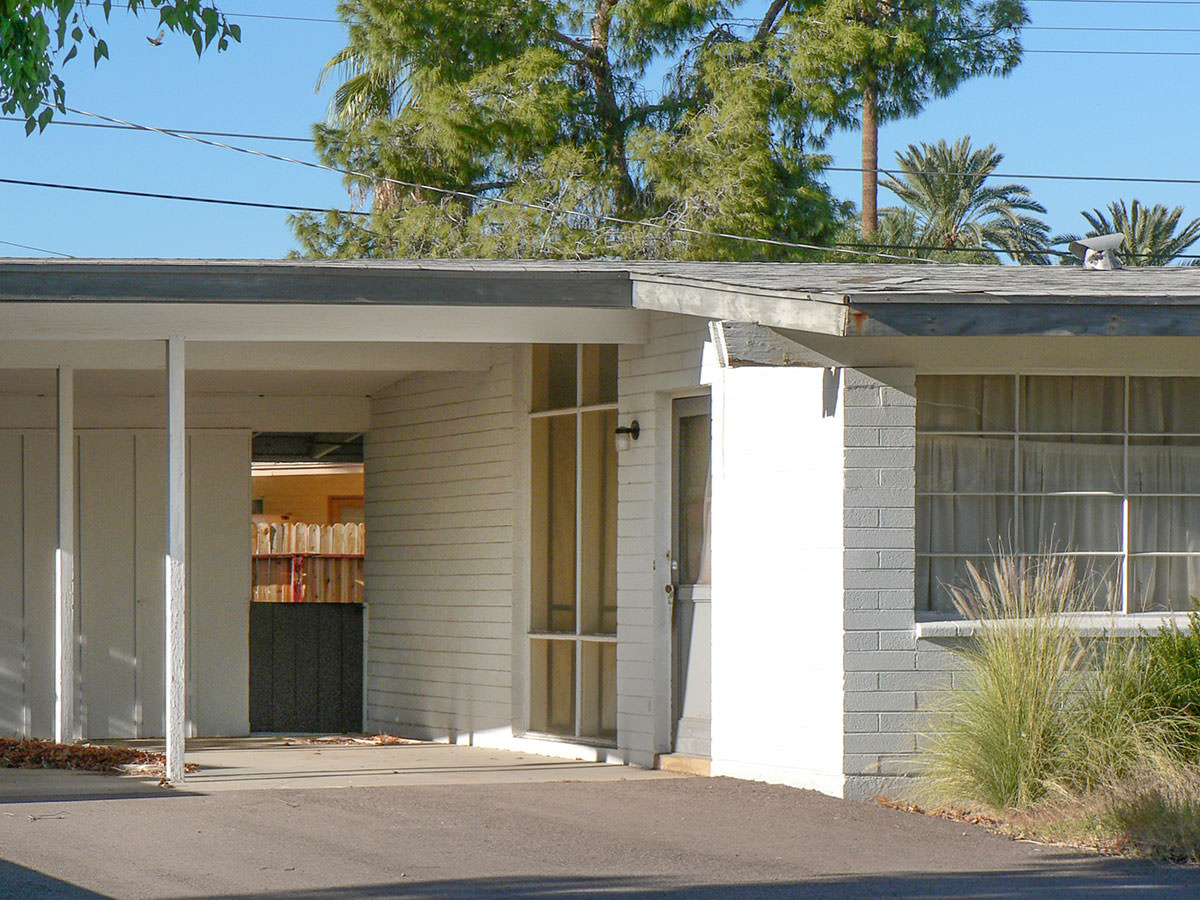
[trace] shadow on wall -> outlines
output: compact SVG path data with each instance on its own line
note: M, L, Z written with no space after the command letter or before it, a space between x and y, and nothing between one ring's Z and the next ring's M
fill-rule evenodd
M1017 897L1027 900L1078 900L1137 892L1161 900L1194 900L1200 890L1200 873L1196 869L1168 867L1127 860L1092 860L1018 872L918 873L823 878L819 880L711 885L678 885L678 880L652 877L509 877L384 884L220 896L229 900L394 900L430 898L459 898L475 900L517 900L521 898L601 898L605 900L785 900L837 900L889 898L976 900Z

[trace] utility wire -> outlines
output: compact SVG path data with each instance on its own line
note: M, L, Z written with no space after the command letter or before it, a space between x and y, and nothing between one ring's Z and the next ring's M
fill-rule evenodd
M326 213L332 210L326 208L218 198L139 191L120 189L7 178L0 178L0 183L24 186L30 186L63 190L190 202L300 212ZM334 211L348 215L367 215L366 211L339 209Z
M330 211L353 216L368 216L367 211L347 209L334 209L185 195L181 195L5 178L0 178L0 183L75 191L242 207L273 209L286 211L324 213ZM1069 257L1071 253L1045 248L1036 248L1023 250L988 247L947 247L929 244L879 244L836 242L826 247L813 247L826 252L854 252L854 250L884 249L950 253L988 253L1019 256L1051 255ZM0 244L8 245L69 258L77 258L62 252L0 239ZM932 261L914 257L898 257L893 255L868 253L864 255L879 256L904 261ZM366 228L358 223L351 224L369 234L385 238L390 236ZM1193 259L1200 258L1200 254L1178 254L1173 258ZM1152 254L1134 254L1139 257Z
M47 254L54 255L70 259L77 258L69 254L55 250L47 249L12 241L0 240L0 245L5 245Z
M1115 182L1194 185L1200 184L1200 179L1155 177L1081 175L1075 176L1044 174L1033 174L1003 173L991 172L981 177L988 178L1002 178L1098 182ZM978 178L981 174L974 172L928 170L908 170L879 167L873 171L888 175L916 175ZM860 173L872 171L861 167L839 166L827 166L820 170L825 171Z
M1175 28L1165 27L1102 26L1042 26L1026 25L1021 27L1021 31L1056 31L1079 32L1136 33L1193 33L1200 32L1200 28L1190 27L1179 27Z
M1068 26L1048 26L1024 25L1021 30L1079 31L1083 32L1096 31L1137 32L1183 32L1196 31L1200 29L1181 28L1175 29L1163 28L1111 27ZM336 18L296 16L275 14L260 14L222 10L223 14L228 18L240 18L330 24L344 24L343 20ZM1029 2L1101 2L1118 3L1151 2L1151 0L1029 0ZM748 27L757 27L760 23L758 19L748 18L733 18L724 21L730 24ZM128 3L112 3L113 8L128 9ZM573 36L583 39L591 39L591 33L581 33ZM1175 5L1166 0L1153 0L1161 5ZM1196 0L1196 5L1200 5L1200 0Z
M1072 55L1097 56L1145 56L1168 57L1191 57L1200 56L1200 51L1169 51L1147 50L1079 50L1057 49L1034 49L1024 48L1022 53Z
M275 14L259 14L227 11L221 10L222 14L229 18L244 18L318 23L342 24L342 20L335 18L311 17L281 15ZM129 9L129 3L111 3L112 8ZM92 0L91 5L100 5L100 0ZM139 10L144 8L154 11L152 7L140 6Z
M253 134L215 131L205 131L174 129L181 134L237 138L243 139L267 140L312 143L312 138L274 135ZM60 119L52 119L50 124L104 129L141 131L131 126L102 123L65 121ZM26 123L26 119L22 117L8 116L0 116L0 121Z
M211 140L153 127L66 106L67 112L140 129L192 142L347 176L394 184L403 187L481 202L583 218L597 221L705 237L713 237L749 243L829 253L831 249L825 246L706 230L643 220L634 220L621 217L546 204L526 202L441 187L356 171ZM836 252L863 256L932 263L937 261L916 257L899 257L880 252L843 249Z
M1028 2L1039 3L1097 4L1128 5L1189 6L1200 6L1200 0L1028 0Z
M1200 184L1200 179L1093 175L1069 175L1038 173L1015 173L991 172L984 177L993 179L1000 178L1060 181L1149 183L1158 184ZM175 129L161 129L175 134L296 142L313 144L312 138L290 136L240 133L234 132ZM96 122L83 122L65 121L57 118L51 120L51 125L59 125L120 130L144 133L152 133L159 130L146 126L115 124ZM978 173L923 170L906 171L897 169L877 168L878 173L890 175L901 175L906 174L955 177L978 177ZM822 171L861 173L868 170L859 167L825 166ZM0 116L0 121L24 123L23 117Z

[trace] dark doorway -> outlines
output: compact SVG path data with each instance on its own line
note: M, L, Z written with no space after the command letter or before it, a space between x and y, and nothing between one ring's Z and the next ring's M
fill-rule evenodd
M359 732L362 727L362 665L363 605L356 603L252 603L250 622L250 729L255 732Z
M250 685L250 729L255 732L359 732L363 725L364 578L365 540L361 435L264 433L254 435L252 475L252 592L249 621Z

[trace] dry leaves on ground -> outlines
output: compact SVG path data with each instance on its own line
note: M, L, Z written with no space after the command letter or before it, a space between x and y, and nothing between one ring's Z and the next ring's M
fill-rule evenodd
M69 769L113 773L123 771L124 766L164 766L164 755L126 747L96 745L89 743L61 744L46 740L15 738L0 738L0 767L30 769Z
M380 734L368 736L333 735L313 737L298 739L288 739L285 743L293 743L333 745L388 746L406 744L418 744L423 742L418 740L403 738L388 734Z

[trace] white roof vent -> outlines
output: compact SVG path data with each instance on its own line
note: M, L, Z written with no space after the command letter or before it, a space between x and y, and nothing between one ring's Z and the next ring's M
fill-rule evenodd
M1121 265L1112 251L1123 244L1125 238L1123 233L1113 233L1099 236L1084 238L1069 243L1069 251L1081 260L1085 269L1104 270L1120 269Z

